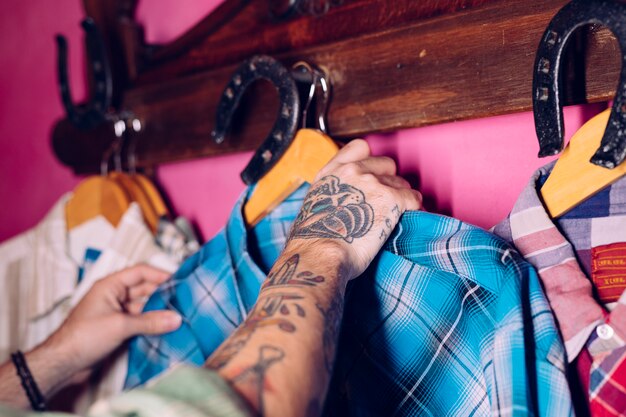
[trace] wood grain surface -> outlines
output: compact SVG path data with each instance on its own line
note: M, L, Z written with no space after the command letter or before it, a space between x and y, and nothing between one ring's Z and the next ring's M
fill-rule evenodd
M219 146L210 140L216 106L225 85L239 60L258 52L284 51L273 55L287 65L303 59L324 68L330 75L334 92L329 113L330 134L336 138L351 138L367 134L531 110L532 77L536 48L546 26L566 0L404 1L356 0L332 9L323 17L301 17L285 22L261 23L268 26L259 40L234 29L244 24L238 19L261 19L260 5L266 0L245 4L223 30L215 29L205 42L186 40L210 30L207 19L160 53L164 62L138 74L136 82L123 93L123 108L130 110L143 121L144 130L135 137L140 166L254 149L264 140L277 113L278 106L276 94L268 84L258 82L247 95L230 136ZM569 47L564 78L565 104L610 100L616 86L620 63L619 48L609 32L593 27L579 33ZM105 126L93 132L79 132L66 121L60 121L54 132L54 147L60 159L78 172L96 172L103 151L110 141L112 128ZM352 14L371 17L359 21L360 28L349 28ZM324 28L335 28L331 34L324 33Z

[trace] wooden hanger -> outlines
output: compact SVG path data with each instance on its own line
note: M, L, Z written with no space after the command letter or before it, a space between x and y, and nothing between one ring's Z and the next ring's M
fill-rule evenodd
M65 211L66 217L67 229L71 230L80 225L98 216L102 216L110 223L116 227L119 223L122 217L130 205L131 199L123 188L113 179L101 176L91 176L81 182L75 189L72 196L66 205Z
M548 211L553 218L559 217L571 209L600 191L626 174L626 164L622 164L613 169L609 169L593 164L590 160L600 145L602 138L610 116L611 110L607 109L587 122L584 126L580 128L572 138L541 189L542 198Z
M135 173L131 175L131 179L141 188L143 192L147 197L151 204L154 211L158 218L165 217L169 217L169 211L160 193L154 183L147 176L140 173Z
M116 171L109 174L109 178L117 182L126 192L132 202L136 202L140 208L145 222L153 234L156 233L159 217L154 208L150 199L139 184L128 174Z
M300 129L286 152L271 170L259 181L253 193L246 203L244 209L244 217L248 225L253 227L292 193L298 189L304 182L312 183L318 172L332 159L339 149L336 143L329 137L321 131L312 129Z

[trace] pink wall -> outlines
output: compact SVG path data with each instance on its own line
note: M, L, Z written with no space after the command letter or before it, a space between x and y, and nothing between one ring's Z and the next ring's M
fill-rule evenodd
M79 180L55 160L50 148L50 128L62 112L56 89L53 35L59 31L69 36L72 86L79 99L83 93L82 51L79 27L82 11L79 0L3 0L0 4L0 56L4 57L0 70L0 224L0 242L35 224L62 193L72 189ZM525 113L410 130L368 138L375 153L392 156L398 161L401 173L424 192L429 208L484 227L489 227L506 215L533 170L548 161L536 158L538 147L534 135L532 115ZM204 237L208 238L222 226L235 200L244 187L237 176L251 155L247 153L161 166L156 176L176 212L189 217L198 225ZM138 11L138 19L145 23L149 41L164 42L177 36L217 5L220 0L188 0L183 8L176 0L142 1ZM566 109L566 128L569 136L599 108L589 106Z

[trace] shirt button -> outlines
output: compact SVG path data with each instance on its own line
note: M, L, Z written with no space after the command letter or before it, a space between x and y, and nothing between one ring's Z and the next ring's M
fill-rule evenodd
M598 326L596 330L598 337L604 340L608 340L612 338L614 335L614 331L612 327L607 324L603 324Z

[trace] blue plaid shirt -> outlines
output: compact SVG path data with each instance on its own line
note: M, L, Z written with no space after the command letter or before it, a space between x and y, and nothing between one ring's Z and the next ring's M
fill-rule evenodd
M572 415L571 398L565 376L565 354L554 320L534 269L503 241L488 232L447 217L421 212L410 212L405 214L384 248L365 274L349 284L336 363L325 411L326 416L408 416L412 415L505 416L527 415L560 416ZM126 387L136 387L174 364L182 362L200 365L244 319L256 299L262 283L283 247L307 189L303 187L248 233L241 214L242 198L237 204L225 229L184 264L174 277L151 297L145 310L176 309L184 318L183 326L175 332L161 336L140 336L131 342Z

